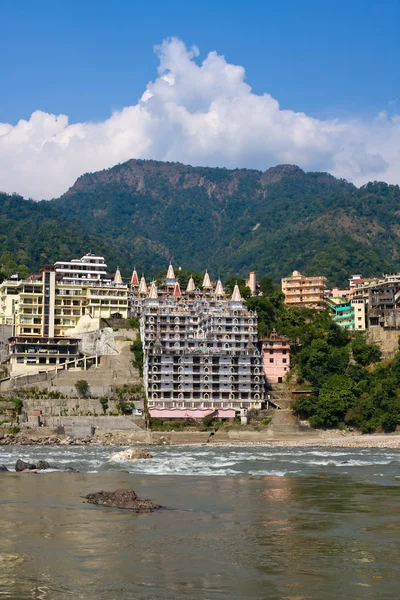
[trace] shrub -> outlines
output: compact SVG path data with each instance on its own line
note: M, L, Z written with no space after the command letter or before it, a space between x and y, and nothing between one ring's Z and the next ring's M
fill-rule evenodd
M214 422L214 417L211 415L206 415L202 420L203 425L208 428L212 426Z
M106 414L107 409L108 411L109 404L107 396L103 396L99 398L99 401L102 407L104 415L105 414Z
M80 398L89 398L90 396L90 387L87 381L85 380L78 380L75 384L75 388Z

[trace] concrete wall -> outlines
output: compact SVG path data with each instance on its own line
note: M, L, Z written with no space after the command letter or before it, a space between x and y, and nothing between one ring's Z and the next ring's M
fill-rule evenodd
M55 428L59 426L65 427L66 433L72 428L80 427L85 428L92 426L103 431L129 431L131 430L142 434L142 430L137 425L133 417L124 416L106 417L108 416L88 417L62 417L45 417L45 426Z
M367 331L367 339L368 341L377 343L381 350L383 358L392 358L399 348L399 342L400 330L386 330L379 326L372 326Z
M104 356L109 355L115 355L119 353L115 347L114 336L114 331L110 328L106 328L97 331L80 333L76 334L76 337L81 340L79 344L79 349L83 354Z

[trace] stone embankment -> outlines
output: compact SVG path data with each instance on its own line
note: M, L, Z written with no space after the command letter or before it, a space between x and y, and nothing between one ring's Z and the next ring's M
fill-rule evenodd
M362 435L355 432L330 431L320 432L316 436L315 431L311 431L311 435L275 436L266 427L265 431L251 431L247 430L207 432L156 432L144 431L139 435L128 431L98 432L92 437L83 437L61 436L54 434L46 434L22 432L18 434L0 433L0 446L19 445L74 445L78 446L93 445L115 446L156 445L197 445L201 444L241 446L271 446L304 447L308 446L327 447L360 448L387 448L400 449L400 434L380 434Z

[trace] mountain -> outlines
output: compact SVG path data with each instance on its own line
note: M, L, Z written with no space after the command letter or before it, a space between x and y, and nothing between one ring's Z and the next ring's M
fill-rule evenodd
M276 281L296 269L308 274L325 274L331 284L345 285L350 274L358 272L369 275L400 269L400 187L381 183L370 183L360 188L325 173L306 173L296 166L280 165L263 172L254 170L193 167L177 163L131 160L113 168L82 176L61 198L37 203L0 194L0 250L16 248L33 255L34 266L40 263L42 253L50 260L78 256L89 250L104 253L111 267L119 263L128 276L133 265L151 277L164 268L170 259L176 266L201 272L208 268L214 277L244 276L253 268L259 275L270 274Z
M32 200L25 200L16 194L10 195L0 193L0 255L6 251L12 252L18 263L27 265L32 271L36 271L44 264L52 263L61 258L68 258L79 257L91 249L102 254L114 265L118 263L124 268L129 270L133 257L125 246L119 246L94 233L83 223L73 217L65 218L62 212L51 201L36 202Z

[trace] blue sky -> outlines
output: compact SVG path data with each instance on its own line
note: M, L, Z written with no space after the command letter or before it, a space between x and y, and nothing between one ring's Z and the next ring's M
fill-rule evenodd
M114 109L129 105L139 98L147 82L154 78L157 62L151 47L168 37L177 36L189 45L195 44L200 48L200 59L211 49L225 55L228 61L245 67L248 82L256 93L269 92L284 107L318 116L370 113L390 108L400 98L399 49L400 2L392 0L345 0L236 2L136 2L132 0L60 1L1 0L0 5L3 25L0 44L2 89L8 92L0 95L0 120L13 123L37 110L68 114L72 121L104 119Z
M105 123L112 113L137 104L149 82L156 82L159 59L152 47L171 37L181 40L189 49L194 44L200 53L190 59L200 67L210 51L224 57L227 64L242 66L245 70L244 80L252 89L253 94L260 98L265 92L279 103L280 109L304 114L322 122L322 136L330 136L330 143L321 142L317 153L314 148L312 158L307 144L302 155L295 140L291 142L285 137L273 147L270 145L258 161L256 153L241 148L234 156L224 156L224 147L218 155L190 152L188 144L185 154L168 147L166 138L158 147L144 138L151 136L152 126L136 141L123 151L113 151L107 159L85 165L88 170L112 165L117 159L126 159L130 152L147 158L175 158L184 162L260 167L283 161L282 145L293 143L293 152L287 151L287 160L292 158L304 168L324 169L362 183L363 178L382 173L382 178L392 181L392 173L398 169L393 165L391 156L397 155L398 148L392 148L390 157L382 151L389 126L390 146L397 134L391 119L400 112L399 45L400 2L396 0L291 0L234 2L135 2L132 0L0 0L2 34L0 38L0 158L13 151L20 157L21 151L41 148L57 136L64 135L57 147L65 146L67 124L63 125L63 133L48 122L37 118L33 126L39 133L36 139L26 140L26 132L10 128L15 126L21 118L30 123L31 114L38 110L46 114L68 115L68 124ZM358 121L358 131L362 130L350 157L339 156L339 149L348 143L346 139L338 140L338 130L327 133L327 122L338 120L344 130L350 122ZM0 188L10 192L25 173L19 171L11 178L9 164L3 174L0 169ZM33 194L49 197L61 190L51 184L48 191L33 183ZM80 170L68 163L68 175L64 185L69 185ZM213 99L211 91L207 98L207 108L203 102L201 110L208 112ZM27 185L22 186L27 194L33 177L26 171ZM168 135L178 135L168 121ZM376 117L385 122L377 132ZM176 106L185 105L181 96ZM370 147L370 138L372 136L376 142ZM179 70L179 76L185 76L186 71ZM159 106L151 116L159 115ZM374 129L370 137L366 128ZM176 137L176 147L182 145ZM231 149L231 140L225 154Z

